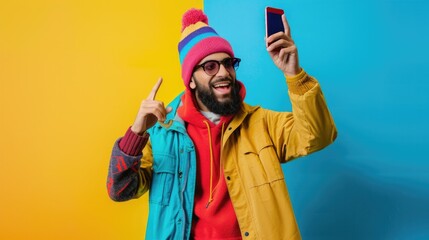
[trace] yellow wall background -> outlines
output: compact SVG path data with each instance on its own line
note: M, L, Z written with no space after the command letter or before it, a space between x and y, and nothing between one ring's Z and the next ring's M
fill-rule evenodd
M175 2L146 0L100 1L57 0L20 1L0 1L0 126L1 130L0 147L1 160L0 187L0 239L143 239L147 215L147 197L123 203L115 203L108 198L105 184L110 153L114 141L123 134L133 121L142 99L146 97L159 76L165 77L157 98L168 102L184 88L181 80L177 46L180 35L181 16L190 7L203 8L202 0L173 1Z

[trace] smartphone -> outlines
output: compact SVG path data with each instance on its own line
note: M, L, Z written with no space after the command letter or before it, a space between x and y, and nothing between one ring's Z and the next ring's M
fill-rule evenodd
M283 13L284 15L284 11L281 9L269 7L266 7L265 12L266 33L266 37L270 37L269 36L278 32L284 32L284 28L282 18Z

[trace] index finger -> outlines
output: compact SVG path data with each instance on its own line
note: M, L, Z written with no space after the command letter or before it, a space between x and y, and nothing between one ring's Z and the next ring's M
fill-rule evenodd
M285 30L285 34L290 37L291 37L290 27L287 21L285 14L283 14L282 17L283 25Z
M159 89L163 79L162 78L161 76L155 85L152 89L148 97L147 96L147 100L154 100L156 96L157 92Z

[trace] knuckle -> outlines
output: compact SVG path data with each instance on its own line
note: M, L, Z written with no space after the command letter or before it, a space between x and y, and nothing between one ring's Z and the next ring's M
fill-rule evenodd
M142 99L141 106L145 106L150 104L150 101L146 99L144 99L143 101Z
M156 101L156 106L159 107L163 107L163 103L159 101Z

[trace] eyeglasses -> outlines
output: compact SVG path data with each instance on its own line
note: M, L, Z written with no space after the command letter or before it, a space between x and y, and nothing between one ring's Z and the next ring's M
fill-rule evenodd
M227 71L237 70L239 66L239 64L241 60L240 58L226 58L220 61L214 60L210 60L198 65L194 68L194 71L201 67L205 72L207 74L210 76L214 76L218 73L220 68L220 63L224 66Z

